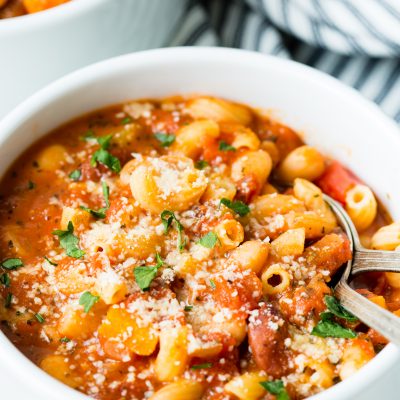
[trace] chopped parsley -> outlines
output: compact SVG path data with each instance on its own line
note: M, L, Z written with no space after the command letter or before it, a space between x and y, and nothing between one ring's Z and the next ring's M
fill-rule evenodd
M9 308L10 308L12 301L13 296L11 292L8 292L6 296L5 301L4 307L8 309Z
M132 118L128 116L126 117L121 120L121 124L124 125L128 124L132 122Z
M35 188L36 186L36 185L33 181L29 180L28 182L28 186L27 184L29 190L31 190Z
M282 381L283 380L276 380L274 381L268 381L260 382L260 385L267 391L272 394L276 396L276 400L290 400L290 397L287 392Z
M78 169L77 169L73 171L69 174L69 178L74 181L78 181L80 179L81 175L81 171Z
M84 308L84 312L87 313L91 310L90 309L94 306L94 304L98 302L100 298L99 296L92 295L89 291L85 291L80 297L79 302L80 306L81 304Z
M44 256L44 258L50 265L54 266L58 266L58 264L53 261L51 261L48 257Z
M164 147L168 147L171 145L172 145L176 138L175 135L171 134L159 133L155 133L154 135L157 140L159 141L161 146Z
M208 232L207 234L200 238L201 239L197 242L204 247L212 249L219 241L219 239L216 233L214 232Z
M73 223L69 221L66 231L60 230L56 230L52 232L52 234L58 236L60 243L61 247L65 249L67 255L76 258L80 258L86 253L78 247L79 240L78 237L73 234L74 230Z
M186 242L183 237L183 233L184 229L182 225L176 217L174 213L173 212L168 210L164 210L161 214L161 218L164 228L164 233L167 234L173 222L175 222L175 225L178 233L177 244L178 249L181 251L184 249Z
M71 341L72 340L67 337L62 337L64 338L60 338L60 342L63 343L67 343Z
M185 311L187 312L192 311L193 307L192 305L185 305L184 310Z
M226 198L222 198L219 203L224 205L242 217L246 215L250 212L250 209L248 205L241 201L232 201Z
M10 285L10 281L11 283L9 275L6 273L2 273L4 274L0 275L0 283L4 285L5 287L9 287Z
M5 269L10 270L14 270L23 266L24 265L22 260L18 258L9 258L1 262L1 266Z
M35 313L37 314L34 314L34 316L39 323L43 324L45 322L45 318L39 313Z
M95 135L93 130L88 130L88 131L84 133L84 135L79 138L83 141L87 141L96 139L95 138Z
M192 365L190 368L194 370L203 369L211 368L213 365L214 364L210 362L206 362L206 363Z
M224 141L220 141L219 144L219 150L222 151L236 151L236 148Z
M114 172L118 173L121 171L121 167L119 159L108 152L108 148L109 148L112 135L108 135L104 136L95 138L100 146L100 149L96 151L93 155L91 159L91 166L96 167L98 162L106 166Z
M325 295L324 299L325 303L327 306L329 311L337 317L340 318L344 319L351 322L355 322L359 319L345 309L334 296Z
M203 160L199 160L195 162L195 168L200 169L198 170L202 170L209 166L209 163L207 161Z
M210 279L209 282L212 289L214 290L216 287L215 283L213 279Z
M321 319L316 326L312 329L311 334L315 336L326 338L327 337L343 338L347 338L351 339L357 337L357 335L352 329L343 327L343 326L333 320L334 314L330 312L324 312L320 314Z
M156 276L159 268L163 266L164 262L163 261L158 253L156 253L156 260L157 262L155 266L139 266L134 268L134 274L137 285L144 291L149 288L151 283Z
M106 206L101 208L98 210L94 210L84 206L79 206L82 210L86 211L95 217L98 218L104 219L106 216L106 212L109 208L110 207L109 198L109 188L106 183L102 180L102 189L105 202Z

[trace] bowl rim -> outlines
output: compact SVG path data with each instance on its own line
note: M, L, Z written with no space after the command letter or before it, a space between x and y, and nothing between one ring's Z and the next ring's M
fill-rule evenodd
M4 19L0 19L0 36L3 34L23 34L34 29L44 30L48 26L57 26L60 22L62 20L74 19L79 13L84 13L100 4L111 0L72 0L39 12Z
M283 68L300 78L305 77L315 85L320 87L329 95L344 97L350 102L352 107L360 107L385 128L379 133L383 140L385 136L397 141L400 149L400 133L397 124L382 112L379 107L359 94L356 90L345 85L336 79L322 72L297 62L247 50L209 47L175 47L138 52L120 56L96 63L71 73L55 81L31 96L19 105L0 121L0 147L5 139L12 136L13 132L28 119L44 110L54 99L61 99L69 93L90 82L100 81L106 78L110 74L116 74L128 68L138 68L142 66L158 64L162 68L162 63L168 61L177 62L190 59L191 62L201 59L211 63L219 62L224 63L236 63L249 68L267 63L271 64L276 68ZM400 350L392 344L389 344L359 371L349 378L310 398L314 400L334 400L344 396L350 399L352 395L360 394L370 385L385 374L392 366L400 360ZM2 350L1 365L7 358L7 365L12 372L17 375L23 369L29 368L29 373L24 375L24 381L28 380L32 387L37 387L43 394L44 382L48 391L59 399L69 400L74 399L78 400L89 399L85 395L70 388L51 377L30 361L6 338L0 330L0 346Z

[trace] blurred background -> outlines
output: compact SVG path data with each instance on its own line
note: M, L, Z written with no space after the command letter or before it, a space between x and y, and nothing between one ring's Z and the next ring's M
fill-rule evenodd
M400 0L72 0L50 10L16 18L0 19L0 117L29 95L47 83L71 71L99 60L126 53L153 48L173 46L220 46L242 48L292 59L324 71L351 86L376 103L390 116L400 124ZM19 2L28 0L0 0L0 2Z

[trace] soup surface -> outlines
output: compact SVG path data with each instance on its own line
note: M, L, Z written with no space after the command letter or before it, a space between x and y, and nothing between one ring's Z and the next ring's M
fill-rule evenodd
M2 330L25 355L58 380L97 399L216 400L301 399L326 389L354 373L386 345L386 340L346 311L333 296L331 279L343 264L352 257L349 242L322 196L322 190L344 204L361 234L363 245L394 251L400 244L400 224L389 221L378 205L371 190L338 163L323 156L317 149L304 144L296 132L260 111L220 99L207 97L175 98L131 102L95 112L68 123L41 139L19 158L2 180L0 215L1 264L0 271L0 315ZM355 282L356 288L373 302L396 313L400 308L400 281L396 274L370 274Z
M15 17L27 14L35 13L41 11L60 5L60 4L68 2L70 0L0 0L0 19L9 18Z

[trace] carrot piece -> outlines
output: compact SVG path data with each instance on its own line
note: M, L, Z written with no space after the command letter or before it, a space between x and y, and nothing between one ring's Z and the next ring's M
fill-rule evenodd
M322 191L336 200L344 204L347 191L356 184L360 182L352 173L345 168L338 162L334 161L328 167L323 174L315 183L320 187Z

